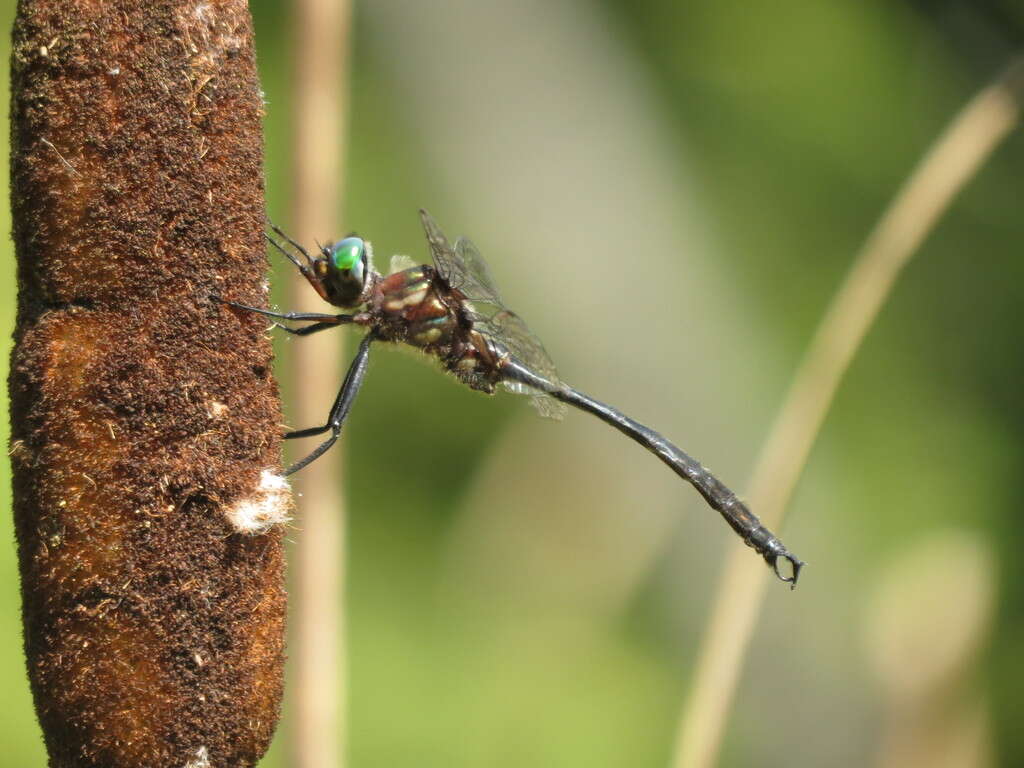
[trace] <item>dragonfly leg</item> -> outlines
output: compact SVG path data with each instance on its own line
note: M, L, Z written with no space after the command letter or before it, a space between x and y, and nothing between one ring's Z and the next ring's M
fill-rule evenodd
M313 322L324 325L324 327L333 326L354 322L354 316L346 314L305 313L299 312L279 313L227 300L214 294L211 298L227 305L276 319L290 321L300 321ZM300 329L308 333L316 332ZM293 329L285 329L295 333Z
M294 240L280 228L268 219L268 223L274 232L285 240L303 256L310 265L313 261L306 249ZM268 241L272 244L288 258L294 263L305 273L305 268L296 259L293 255L288 252L276 241L268 235L265 235Z
M340 435L342 427L358 392L362 385L368 366L368 358L370 345L375 338L374 333L369 333L362 339L357 353L350 366L340 390L331 408L327 421L323 426L294 431L284 434L285 440L322 434L329 431L331 435L307 456L289 467L283 474L288 476L303 468L327 451L337 440Z
M304 257L305 263L299 260L294 253L288 250L268 234L264 233L266 240L295 266L322 298L327 299L326 290L321 280L314 271L315 261L306 249L287 235L278 227L268 220L269 224L273 231L283 238Z
M274 326L281 329L290 334L301 336L309 335L330 328L337 327L338 323L331 321L322 321L300 328L293 328L276 322Z
M309 266L299 261L294 254L287 250L276 240L269 235L265 233L266 240L277 250L296 266L303 275L308 278L312 274ZM309 255L303 250L302 252L308 262L310 259Z

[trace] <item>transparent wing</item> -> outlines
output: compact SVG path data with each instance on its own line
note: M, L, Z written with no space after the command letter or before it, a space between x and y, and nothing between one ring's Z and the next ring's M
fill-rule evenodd
M488 302L498 307L504 306L487 265L474 244L467 238L459 237L453 247L436 222L427 211L420 209L420 216L430 249L435 268L451 287L460 291L471 301Z
M556 385L560 383L556 367L540 341L530 330L526 324L519 316L507 309L501 309L490 319L475 326L484 334L507 349L509 353L534 372ZM519 382L503 381L503 385L511 392L530 395L534 406L542 416L558 420L562 418L568 409L566 405L544 393L531 388Z
M425 210L420 209L420 217L427 238L435 268L451 287L461 292L466 298L475 329L515 357L524 365L554 384L559 384L557 371L542 344L519 316L505 307L485 261L474 244L468 238L458 237L454 249L436 222ZM531 396L533 404L542 416L560 420L567 410L567 406L545 394L518 382L503 381L504 386L510 391Z
M537 391L521 383L512 381L503 381L502 385L511 393L531 396L531 403L537 411L540 416L557 421L563 420L568 406L546 394Z
M454 274L449 279L449 283L463 293L471 301L489 302L503 308L503 304L488 267L475 245L468 238L459 237L454 245L455 259L453 263Z
M417 264L411 257L404 255L392 255L390 262L389 274L394 274L417 266Z
M420 209L420 218L427 238L435 268L442 277L450 282L453 272L454 254L452 248L443 232L434 220L426 210Z

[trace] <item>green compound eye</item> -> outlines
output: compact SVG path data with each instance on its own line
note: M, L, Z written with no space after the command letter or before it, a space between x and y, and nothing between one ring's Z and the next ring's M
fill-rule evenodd
M358 237L347 237L334 245L331 249L330 254L332 266L337 269L348 272L361 265L365 246L363 239Z

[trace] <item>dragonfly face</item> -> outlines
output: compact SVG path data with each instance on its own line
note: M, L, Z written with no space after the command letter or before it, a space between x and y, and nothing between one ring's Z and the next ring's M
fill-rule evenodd
M369 258L370 246L362 238L351 236L321 249L321 256L312 260L313 273L320 286L316 286L326 300L339 307L356 307L364 301L367 284L372 271Z

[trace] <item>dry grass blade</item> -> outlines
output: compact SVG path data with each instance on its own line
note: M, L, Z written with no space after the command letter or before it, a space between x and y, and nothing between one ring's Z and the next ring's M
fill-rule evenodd
M827 311L794 380L756 466L750 492L751 505L767 526L777 530L798 478L843 375L904 266L964 185L971 179L1002 139L1017 125L1024 92L1024 59L1016 59L998 79L981 91L961 110L911 175L862 248L848 276ZM673 764L677 768L702 768L715 762L743 659L758 613L766 575L762 566L743 548L736 547L728 561L702 647L693 687L681 715Z
M339 478L341 452L335 449L330 456L308 466L294 479L303 496L298 513L298 546L292 569L295 594L291 644L292 667L289 690L294 692L291 726L291 764L299 768L338 768L344 765L345 651L344 606L346 517ZM293 173L292 212L287 227L293 237L306 244L335 230L340 206L347 93L347 79L351 4L345 0L297 0L295 38ZM301 428L322 424L341 381L342 333L313 336L291 345L290 370L305 372L292 378L293 426ZM307 282L296 275L289 307L308 307L314 295Z

